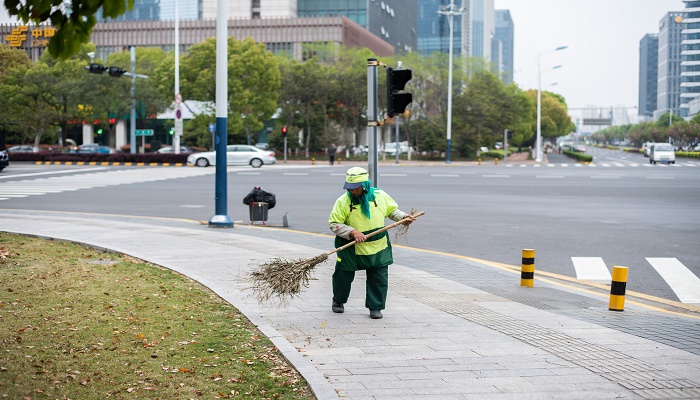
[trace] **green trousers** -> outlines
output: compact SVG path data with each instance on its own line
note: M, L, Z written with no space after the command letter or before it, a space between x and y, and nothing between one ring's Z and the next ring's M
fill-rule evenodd
M365 269L367 274L365 307L371 310L381 310L385 309L388 286L388 265L381 267L376 267ZM349 297L351 289L351 285L355 276L355 271L346 271L341 269L338 262L332 277L334 299L342 304L346 303Z

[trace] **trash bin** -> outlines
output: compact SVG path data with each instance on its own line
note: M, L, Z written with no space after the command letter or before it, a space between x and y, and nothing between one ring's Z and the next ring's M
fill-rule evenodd
M265 224L268 216L268 210L273 208L276 204L276 198L275 194L263 190L260 186L256 186L247 194L243 200L243 204L249 205L250 220L250 224L259 223Z
M250 224L254 224L259 223L265 225L268 217L268 209L269 203L265 202L253 202L249 204Z

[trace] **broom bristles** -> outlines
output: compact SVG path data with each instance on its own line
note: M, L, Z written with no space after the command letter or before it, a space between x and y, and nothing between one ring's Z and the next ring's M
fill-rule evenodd
M314 268L328 259L329 255L328 252L312 258L293 260L285 260L281 258L277 258L267 262L257 267L251 272L250 277L252 284L251 288L254 295L260 303L267 302L275 298L283 303L301 293L302 289L309 286L309 278L311 273Z

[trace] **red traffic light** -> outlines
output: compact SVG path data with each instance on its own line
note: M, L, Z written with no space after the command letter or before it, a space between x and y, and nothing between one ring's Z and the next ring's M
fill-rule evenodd
M287 134L287 127L285 126L283 126L281 131L283 136L286 136Z
M108 72L109 75L113 77L120 77L126 72L124 69L117 67L109 67Z
M92 63L90 65L85 67L91 73L101 74L108 68L100 64Z

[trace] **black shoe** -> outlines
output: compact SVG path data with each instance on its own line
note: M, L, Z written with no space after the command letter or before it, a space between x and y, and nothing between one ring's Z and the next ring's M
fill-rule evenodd
M344 305L341 303L333 299L332 304L332 311L336 313L343 313L344 311Z
M381 319L383 316L380 310L370 310L370 318L375 319Z

